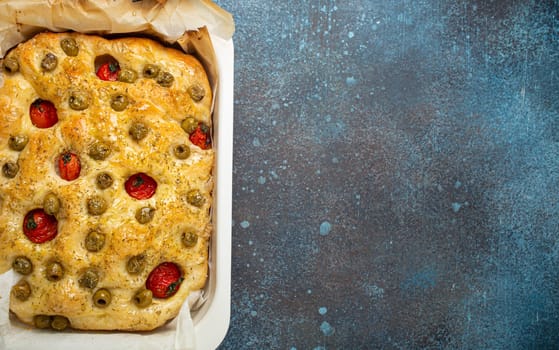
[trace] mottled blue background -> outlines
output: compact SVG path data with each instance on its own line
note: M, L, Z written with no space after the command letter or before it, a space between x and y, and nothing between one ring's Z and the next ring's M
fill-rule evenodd
M559 1L484 1L402 0L337 1L219 0L218 4L233 14L236 22L233 239L231 327L221 348L225 349L559 349Z

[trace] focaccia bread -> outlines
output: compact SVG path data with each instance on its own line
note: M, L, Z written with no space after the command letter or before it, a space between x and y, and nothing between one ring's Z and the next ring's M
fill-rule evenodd
M69 33L41 33L10 51L3 60L0 76L0 265L0 273L13 268L21 278L11 289L10 309L23 322L41 328L99 330L152 330L176 316L189 294L204 287L208 273L208 245L211 233L210 208L212 201L214 151L211 146L211 116L212 92L204 68L194 57L146 38L119 38L110 40L98 36Z

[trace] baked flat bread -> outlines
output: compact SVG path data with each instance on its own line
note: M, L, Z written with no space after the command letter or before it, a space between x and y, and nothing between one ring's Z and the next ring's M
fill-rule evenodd
M210 208L212 201L214 151L211 144L211 116L212 92L204 68L194 57L145 38L121 38L109 40L101 37L76 33L47 33L39 34L10 51L3 60L0 76L0 265L0 273L12 268L22 277L12 288L9 308L21 321L40 328L98 330L151 330L174 318L190 293L204 288L208 273L208 244L211 233Z

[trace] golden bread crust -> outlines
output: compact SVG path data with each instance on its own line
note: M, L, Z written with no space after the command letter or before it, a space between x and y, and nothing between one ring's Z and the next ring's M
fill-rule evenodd
M214 153L212 149L202 149L191 142L180 123L188 116L211 127L211 90L204 68L194 57L144 38L124 38L108 40L101 37L76 33L42 33L14 48L7 56L18 61L19 69L14 73L2 71L0 79L0 166L11 161L20 167L15 177L0 176L0 273L8 270L18 255L26 257L33 263L33 273L21 276L30 286L30 295L23 301L11 295L10 308L24 323L33 324L34 315L66 316L72 328L90 330L151 330L174 318L190 292L204 287L208 271L208 242L211 234L210 213ZM141 308L133 303L134 294L144 288L150 271L163 262L172 262L179 266L183 279L177 294L168 298L154 298L149 306ZM44 243L33 243L23 232L24 218L31 210L43 207L44 196L53 192L60 201L60 208L55 215L58 222L57 237ZM138 79L133 83L101 80L96 74L96 62L110 56L122 67L138 72ZM135 173L146 173L158 183L155 194L150 199L135 199L127 193L124 182ZM30 105L38 99L47 100L56 106L59 121L50 128L37 128L30 119ZM61 178L56 159L67 150L77 155L81 165L79 177L71 182ZM143 77L142 70L148 64L155 64L175 77L170 87L163 86L154 79ZM87 234L94 229L105 234L105 243L99 251L88 251L85 242ZM86 269L95 269L100 280L94 288L80 287L79 279ZM99 215L88 214L88 200L97 195L106 201L108 209ZM59 281L49 281L46 277L48 264L53 261L61 262L65 272ZM110 155L98 161L88 154L93 144L100 142L110 146ZM93 301L93 294L101 288L107 289L113 297L107 307L97 307ZM137 255L144 256L145 267L139 274L131 274L126 267L128 259ZM89 106L82 110L71 109L70 98L75 91L87 95ZM80 48L77 56L68 56L59 43L66 38L73 38ZM155 209L152 221L141 224L136 217L137 209L148 206ZM9 147L9 137L24 134L29 142L20 152ZM146 136L139 140L132 139L129 130L138 121L148 128ZM122 111L115 111L110 102L119 93L128 97L128 106ZM96 177L103 172L109 173L114 181L110 187L101 190L96 184ZM50 72L41 68L42 59L50 53L57 57L57 66ZM194 247L188 247L181 242L183 232L193 232L199 237ZM179 144L186 145L191 154L187 159L177 159L172 150ZM202 204L193 205L187 198L190 190L198 190L204 199ZM188 92L193 84L203 88L205 96L196 102Z

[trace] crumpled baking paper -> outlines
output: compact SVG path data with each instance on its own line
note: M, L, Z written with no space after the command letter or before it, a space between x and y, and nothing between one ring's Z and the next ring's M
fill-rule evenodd
M218 78L217 66L209 34L227 40L231 38L235 28L232 16L209 0L142 0L138 1L124 0L2 0L0 4L0 57L17 44L28 39L40 31L49 30L57 32L71 30L85 33L104 34L140 33L149 35L172 44L177 43L184 51L196 54L206 68L215 95ZM0 350L25 350L39 346L46 349L75 350L77 346L82 350L114 349L141 350L163 349L186 350L195 349L195 332L190 310L205 300L202 292L192 293L182 307L179 314L174 320L152 332L133 333L125 332L97 332L75 331L55 332L48 330L39 330L23 324L10 314L9 309L10 290L20 276L10 270L0 275Z
M153 0L143 0L134 2L130 0L91 0L87 1L73 0L2 0L0 4L0 56L4 55L8 49L32 36L39 31L46 29L57 32L71 30L87 33L95 33L99 34L141 32L154 35L168 42L175 42L186 31L206 27L210 33L226 40L231 38L235 29L232 15L209 0L169 0L164 3Z

